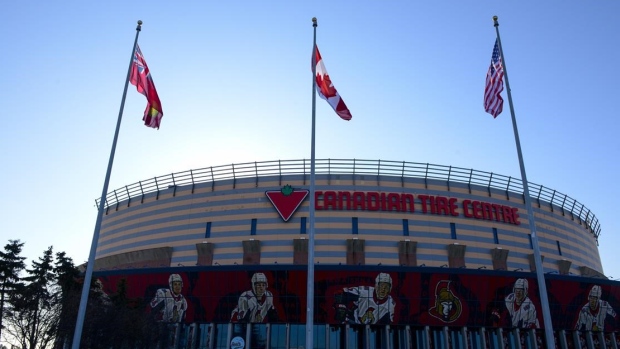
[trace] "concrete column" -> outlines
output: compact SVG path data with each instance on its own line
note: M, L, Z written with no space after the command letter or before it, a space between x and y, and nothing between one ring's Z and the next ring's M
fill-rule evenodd
M536 272L535 257L535 256L533 253L528 255L528 259L530 267L530 269L532 272ZM541 255L541 265L544 261L544 257L545 256Z
M466 246L458 243L455 243L447 245L448 255L448 266L451 268L457 268L466 267L464 258Z
M493 269L496 270L507 270L507 259L509 252L509 250L501 248L498 247L490 250L492 258Z
M417 242L405 240L406 241L398 241L398 245L399 265L404 266L417 266Z
M558 262L558 268L559 274L564 275L568 275L570 271L570 269L572 262L568 260L564 259L556 261Z
M349 265L365 265L365 240L359 239L347 239L346 244L347 244L346 263Z
M213 264L213 260L214 244L206 242L196 244L197 256L197 265L202 266L208 266Z
M580 266L579 269L581 273L582 276L587 277L601 277L607 279L607 277L603 274L589 267L585 266Z
M297 265L307 265L308 261L308 239L293 239L293 246L294 250L293 263Z
M261 251L260 248L260 240L248 240L242 241L243 249L243 265L256 265L260 264Z

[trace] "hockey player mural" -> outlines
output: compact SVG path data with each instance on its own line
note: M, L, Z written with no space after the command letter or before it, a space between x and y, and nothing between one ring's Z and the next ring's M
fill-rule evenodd
M393 321L396 304L390 294L392 286L392 277L387 273L379 273L375 279L375 286L365 286L345 287L342 292L335 294L335 320L340 323L375 324L388 324Z
M614 310L608 302L604 300L601 300L602 292L601 286L597 285L593 285L588 294L588 302L584 305L580 311L575 327L576 330L580 330L601 331L605 330L605 322L608 317L615 320L616 314Z
M273 294L267 290L268 286L268 281L265 273L254 273L251 279L252 289L244 292L239 297L237 305L232 312L231 317L231 322L248 322L253 323L274 322L278 319L276 310L274 306Z
M150 305L157 313L158 319L163 322L167 322L176 323L183 322L187 308L187 302L183 295L181 294L183 286L183 280L179 274L171 274L168 279L169 287L168 289L162 288L157 290L155 297L151 300Z
M537 316L537 311L535 305L528 296L528 292L529 288L527 279L520 278L515 281L513 287L513 291L505 297L505 306L507 314L497 309L494 310L492 315L496 326L504 324L511 327L524 328L540 328L539 322Z
M329 266L315 273L315 321L319 324L418 325L458 327L482 327L536 329L543 326L536 280L525 273L470 273L458 275L455 270L425 268L420 271L388 271L383 268L367 268L363 270L342 270ZM214 267L206 271L177 272L173 273L157 270L140 274L109 271L95 275L101 282L100 288L110 295L109 299L121 292L132 301L131 306L148 304L144 316L167 325L202 323L304 323L307 272L300 268L272 266L257 270L252 268L236 270ZM617 313L620 306L620 286L609 281L592 282L574 277L549 275L547 280L552 304L554 330L602 331L606 333L617 330L620 320Z

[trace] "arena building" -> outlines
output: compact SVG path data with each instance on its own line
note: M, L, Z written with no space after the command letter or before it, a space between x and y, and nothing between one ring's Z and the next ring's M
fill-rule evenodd
M409 162L330 159L316 161L314 279L314 344L316 348L542 348L544 330L529 222L521 180L478 170ZM174 348L302 348L305 344L308 248L310 160L292 160L237 164L192 170L149 179L115 190L107 196L93 275L103 282L105 292L114 293L119 280L125 280L130 296L143 300L150 314L171 325ZM618 348L620 341L620 283L606 279L597 246L601 228L595 215L575 199L540 184L529 184L557 348Z

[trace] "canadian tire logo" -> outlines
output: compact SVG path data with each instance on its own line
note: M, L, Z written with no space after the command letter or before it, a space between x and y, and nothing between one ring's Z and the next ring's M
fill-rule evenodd
M281 190L267 191L265 193L268 198L285 222L288 221L307 196L310 190L297 189L293 189L290 185L286 184Z

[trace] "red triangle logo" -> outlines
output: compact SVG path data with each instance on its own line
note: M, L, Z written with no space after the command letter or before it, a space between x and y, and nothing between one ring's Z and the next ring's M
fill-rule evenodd
M293 189L290 185L286 185L281 190L267 191L265 193L284 221L288 221L307 196L310 190Z

